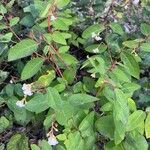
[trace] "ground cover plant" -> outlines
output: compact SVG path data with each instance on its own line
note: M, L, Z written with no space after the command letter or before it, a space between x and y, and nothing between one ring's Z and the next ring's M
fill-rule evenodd
M2 0L0 3L0 150L79 150L149 150L150 126L150 72L150 2L147 0L135 0L131 1L127 0L63 0Z

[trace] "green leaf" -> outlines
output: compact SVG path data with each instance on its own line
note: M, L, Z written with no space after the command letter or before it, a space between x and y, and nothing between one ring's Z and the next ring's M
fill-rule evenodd
M42 140L40 143L41 150L52 150L52 148L48 143L46 140Z
M46 18L49 12L49 8L51 8L52 4L52 0L49 4L48 3L46 7L42 12L41 10L40 18Z
M8 45L5 43L0 43L0 57L1 57L3 53L4 55L4 51L5 53L8 48ZM1 70L0 69L0 71L1 71Z
M102 106L101 106L100 110L103 112L112 111L113 107L113 103L111 102L107 102L107 103Z
M1 105L6 102L0 95L0 105Z
M4 34L6 35L1 35L0 38L0 42L1 42L5 43L10 42L13 35L11 32L9 33Z
M56 114L56 119L58 123L62 125L66 125L67 124L69 119L73 116L74 110L75 108L71 105L70 104L68 101L63 101L60 96L57 90L54 88L49 87L48 89L47 87L47 94L46 92L47 98L45 99L48 99L48 105L55 110Z
M115 22L114 22L110 24L110 26L113 31L114 32L120 34L118 35L123 35L124 33L124 32L120 24Z
M54 86L54 88L59 92L61 92L65 90L66 86L64 83L61 83Z
M58 136L57 134L57 139L59 139L61 141L65 141L67 139L66 134L59 134Z
M19 22L20 18L19 17L15 17L10 20L10 25L11 27L15 25Z
M34 58L32 59L27 63L23 69L22 73L21 74L21 80L26 80L34 76L41 68L43 64L44 60L41 58Z
M129 77L128 77L127 73L124 72L121 67L117 66L112 72L120 81L129 82L131 82Z
M75 132L69 134L68 137L68 139L64 142L66 143L64 143L67 149L68 150L82 150L86 149L85 146L85 142L81 135L80 136L80 132L79 131L75 131Z
M93 73L95 73L93 74L98 73L103 76L104 75L105 75L107 68L106 64L104 60L101 56L96 55L94 56L93 56L87 59L89 60L85 61L82 67L83 68L89 66L87 67L91 66L90 67L92 66L93 68L88 72Z
M142 43L140 47L141 50L146 52L150 52L150 43Z
M0 146L0 150L4 150L5 148L5 144L4 143L2 144L1 142Z
M16 104L16 102L19 100L15 97L10 97L12 98L8 99L7 104L8 108L12 111L13 111L15 119L16 120L18 124L25 125L28 123L29 123L29 122L33 116L33 114L25 109L24 107L22 108L18 107Z
M74 116L74 113L76 113L76 109L78 108L76 108L67 102L66 101L62 101L62 102L58 104L56 112L56 118L57 122L61 125L68 125L68 121Z
M125 150L123 144L121 143L117 145L112 141L108 142L104 145L104 150Z
M101 43L102 44L94 44L89 46L85 48L86 51L92 53L99 53L97 54L102 53L107 50L107 46L105 44Z
M103 25L99 24L95 24L93 25L92 25L83 31L85 32L82 33L82 37L86 39L92 37L92 33L93 33L97 34L102 32L105 28Z
M57 145L57 148L55 149L60 150L66 150L66 148L65 147L61 145Z
M150 25L145 23L142 23L140 28L142 33L147 36L150 35Z
M84 136L84 138L87 137L88 137L94 134L93 131L94 133L93 129L94 121L94 114L95 116L94 112L92 112L88 114L82 121L79 126L79 130L81 133L83 138Z
M63 60L66 65L74 65L78 63L78 61L75 57L70 54L65 53L61 53L63 54L60 54L61 59ZM62 60L61 63L62 65ZM66 67L65 66L65 68L66 68Z
M16 134L12 136L9 141L7 145L7 150L29 150L28 142L28 138L24 135L20 134Z
M75 93L79 93L82 92L80 93L84 92L84 91L83 87L84 89L83 85L84 86L82 82L80 81L76 83L73 87L73 92Z
M145 125L145 130L146 138L150 138L150 114L149 112L146 118Z
M31 150L40 150L40 148L35 144L31 144Z
M45 119L43 123L45 130L48 131L51 126L52 123L54 119L54 111L51 109L49 109L48 114L47 114Z
M64 53L68 51L70 47L71 46L63 46L59 48L59 53Z
M138 64L135 58L132 54L125 52L121 54L121 59L123 62L125 66L129 73L130 74L134 77L138 79L139 79L140 69Z
M67 45L65 38L62 36L61 32L57 31L56 31L52 34L52 38L54 42L64 45Z
M124 83L121 89L122 89L123 92L127 94L126 95L129 97L132 97L133 93L137 90L141 88L140 85L137 84L133 82L129 83Z
M28 28L33 26L35 22L33 21L35 21L32 15L30 14L26 15L25 14L25 18L24 16L19 23L20 24L26 27L28 27Z
M5 132L5 128L6 130L9 126L9 121L6 117L2 116L1 118L0 116L0 132L1 134L4 130Z
M69 5L67 4L71 1L69 0L57 0L55 1L58 8L62 8L67 5Z
M125 135L126 129L129 113L129 109L127 103L127 99L125 95L121 90L117 89L115 89L116 100L114 102L113 116L114 120L115 127L114 136L115 144L117 144L122 143L120 142L124 139Z
M1 70L0 71L0 83L6 79L8 77L9 73L10 72L8 72Z
M100 134L101 134L106 137L107 137L112 140L113 140L114 136L114 129L115 131L114 121L112 115L106 115L108 116L103 116L98 118L95 123L96 128Z
M48 101L49 100L45 97L47 96L42 94L39 94L35 95L30 101L29 100L25 106L26 109L32 112L38 113L37 114L42 112L49 108Z
M48 74L40 76L37 82L36 80L36 83L40 85L41 87L41 85L45 87L49 86L54 79L55 79L56 75L55 71L53 70L49 70L51 71L47 71Z
M134 49L138 47L139 46L139 42L136 40L129 40L122 43L122 44L127 47L129 48L133 48Z
M64 76L65 80L67 80L68 84L72 84L73 83L76 76L77 69L75 68L77 67L69 67L71 68L67 68L63 73L63 78ZM70 75L71 72L71 77Z
M52 38L50 33L47 33L43 34L43 35L47 43L51 43L52 39ZM48 50L49 49L52 47L48 46Z
M133 112L137 110L136 108L136 104L134 100L130 98L128 98L128 103L130 111Z
M106 85L103 90L103 93L106 98L111 102L112 102L116 99L115 94L113 89Z
M7 9L1 4L0 5L0 13L4 15L5 14L7 13Z
M144 134L145 125L144 127L145 122L144 121L138 124L140 125L134 130L132 131L138 131L141 135L145 135Z
M70 29L69 28L68 26L62 19L58 18L58 19L54 21L51 23L55 28L55 29L60 30L66 31ZM47 19L46 21L45 24L46 22L45 26L47 26ZM44 25L44 22L43 23Z
M13 96L14 92L14 85L12 84L7 84L5 88L6 93L8 96L9 97Z
M87 94L74 94L70 96L68 100L73 106L77 106L82 105L89 103L91 103L95 101L98 101L99 99L97 97L91 96Z
M144 136L137 132L130 132L130 133L126 135L126 138L124 142L123 143L124 149L127 150L148 150L148 144L145 138L144 137Z
M100 77L97 81L95 85L96 88L103 86L104 82L105 82L105 78L104 77Z
M146 115L142 110L138 110L134 112L129 116L128 121L127 127L127 131L131 131L135 129L145 120Z
M63 32L61 33L64 38L67 39L71 38L71 34L70 34L66 32Z
M8 55L8 61L13 61L18 59L23 58L30 55L37 50L38 46L38 44L34 41L30 39L25 39L23 40L12 47L10 49Z
M58 92L55 88L48 87L47 89L47 93L46 93L48 101L48 103L49 107L54 108L52 109L56 110L60 108L61 105L62 107L62 103L63 103L61 98Z

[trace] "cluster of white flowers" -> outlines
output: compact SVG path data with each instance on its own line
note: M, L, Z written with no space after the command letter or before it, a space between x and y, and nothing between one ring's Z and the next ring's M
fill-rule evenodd
M18 100L16 103L17 106L21 108L25 106L25 104L24 100Z
M94 48L96 49L93 49L94 54L95 53L99 53L99 49L98 48Z
M31 84L23 84L22 90L23 90L24 95L28 96L32 96L33 94L32 90L31 87L32 89Z
M9 81L12 85L13 84L13 80L12 79Z
M93 38L97 41L99 41L103 39L99 36L99 32L97 35L95 32L92 32L92 38Z
M131 2L135 5L138 5L140 1L141 0L133 0L133 2Z
M125 31L126 33L130 33L130 27L126 22L124 25Z
M52 133L50 133L48 139L48 144L53 146L58 144L58 142L54 134Z
M22 89L24 94L24 98L22 100L18 100L16 103L17 106L21 108L25 106L26 100L27 95L28 96L32 96L33 95L32 88L31 90L32 86L31 85L33 84L23 84Z
M93 78L97 77L96 76L95 73L91 74L92 79Z
M86 57L88 60L90 58L88 54Z
M56 17L52 15L50 20L53 21L57 19Z

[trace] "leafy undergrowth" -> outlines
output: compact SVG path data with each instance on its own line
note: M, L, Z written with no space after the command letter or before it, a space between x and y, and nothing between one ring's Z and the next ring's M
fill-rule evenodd
M150 68L150 3L146 0L121 1L115 0L97 0L93 1L87 0L9 0L0 2L0 106L0 150L52 150L97 150L101 149L110 150L147 150L149 146L150 130Z

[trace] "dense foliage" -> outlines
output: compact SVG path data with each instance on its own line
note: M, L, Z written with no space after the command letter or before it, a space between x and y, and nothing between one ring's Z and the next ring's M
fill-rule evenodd
M150 3L146 0L135 0L131 1L127 0L71 0L4 0L0 2L0 150L50 150L54 149L59 150L97 150L101 149L110 150L148 150L150 134L150 76L149 70L150 64Z

